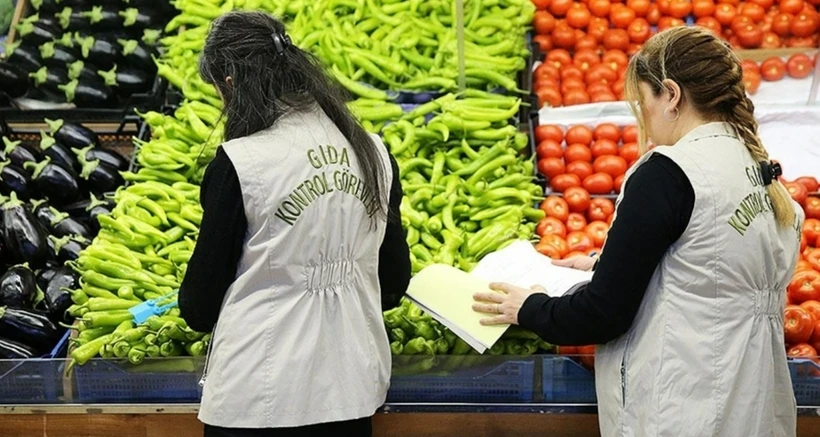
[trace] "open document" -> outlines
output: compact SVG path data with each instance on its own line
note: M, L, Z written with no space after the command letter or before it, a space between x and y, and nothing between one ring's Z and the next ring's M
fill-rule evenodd
M470 274L466 273L453 267L437 264L429 266L417 274L411 281L407 293L408 297L439 322L447 327L480 353L492 347L501 337L509 325L482 326L479 320L490 316L472 311L473 295L478 292L494 292L489 289L490 282L506 282L524 288L528 288L534 285L542 285L547 291L548 295L555 297L563 295L591 278L592 273L552 265L550 259L537 252L528 241L518 241L502 250L486 256Z

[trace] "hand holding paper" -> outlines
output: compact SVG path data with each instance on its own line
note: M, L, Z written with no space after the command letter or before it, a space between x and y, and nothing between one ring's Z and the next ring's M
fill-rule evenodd
M494 315L491 317L480 319L481 324L486 326L503 324L504 325L518 325L518 313L526 300L531 295L537 293L546 293L546 289L540 286L534 286L529 289L522 288L508 283L492 283L489 287L497 292L482 292L474 294L474 301L479 302L472 305L473 311Z

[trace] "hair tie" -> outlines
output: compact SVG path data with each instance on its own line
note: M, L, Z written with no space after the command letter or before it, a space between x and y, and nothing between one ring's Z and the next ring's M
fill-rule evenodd
M769 185L780 176L782 175L782 168L780 164L775 162L769 161L761 161L760 164L761 174L764 187Z
M276 52L280 56L284 55L285 50L292 45L291 38L286 34L281 34L274 32L271 36Z

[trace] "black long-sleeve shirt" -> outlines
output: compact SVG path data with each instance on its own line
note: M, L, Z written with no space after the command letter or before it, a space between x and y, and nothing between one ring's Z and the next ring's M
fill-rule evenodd
M225 294L235 279L245 240L247 225L240 182L233 164L221 147L207 169L201 185L201 201L204 211L199 237L193 254L188 264L187 271L178 297L181 314L191 328L203 332L211 331L216 323ZM381 288L383 310L395 307L405 292L410 278L410 266L409 251L404 231L401 226L399 208L403 193L399 179L399 169L391 155L390 159L393 173L389 196L388 221L384 238L379 250L379 280Z
M617 216L609 233L605 249L600 256L591 281L570 295L552 298L544 294L534 294L525 301L518 315L520 325L536 333L548 342L558 345L585 345L606 343L624 334L629 330L638 311L651 278L669 247L678 240L688 225L694 207L695 195L691 183L680 167L665 155L655 154L630 177L625 187L624 197L618 207Z

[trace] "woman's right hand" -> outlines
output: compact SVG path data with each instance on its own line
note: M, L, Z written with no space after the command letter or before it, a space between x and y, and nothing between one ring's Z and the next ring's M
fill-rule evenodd
M574 269L586 271L591 271L596 263L596 258L591 257L587 256L575 256L567 259L557 260L553 260L552 263L557 266L568 267Z

